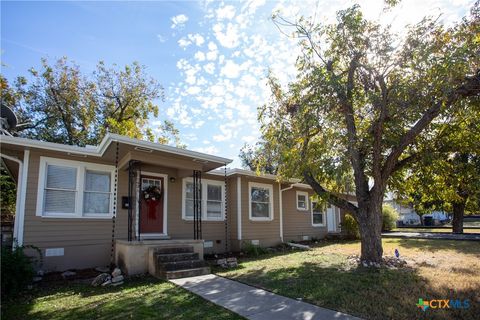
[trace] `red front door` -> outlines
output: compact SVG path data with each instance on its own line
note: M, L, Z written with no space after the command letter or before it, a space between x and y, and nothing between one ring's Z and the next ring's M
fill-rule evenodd
M163 227L164 205L165 191L164 186L164 179L160 177L146 176L141 176L141 189L140 193L141 201L140 224L140 233L164 233ZM152 193L152 186L156 187L154 193ZM158 190L160 195L158 197Z

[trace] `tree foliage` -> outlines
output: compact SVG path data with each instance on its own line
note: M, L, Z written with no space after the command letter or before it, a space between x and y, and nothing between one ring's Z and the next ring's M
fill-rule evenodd
M28 81L26 77L18 77L11 86L3 76L1 77L2 93L6 94L2 101L13 109L24 125L17 128L16 135L47 141L75 145L98 144L107 132L120 134L139 139L157 140L161 143L175 143L180 146L178 130L169 122L154 130L148 126L150 117L157 117L159 111L156 101L163 98L163 89L155 80L147 75L145 67L136 62L121 68L116 65L108 68L103 61L98 63L95 71L88 75L83 74L78 66L64 57L52 64L46 59L42 59L40 70L30 68Z
M253 171L257 171L270 174L277 174L278 164L278 156L275 152L275 150L268 141L262 140L253 145L245 144L240 151L239 157L242 163L242 166Z
M445 28L437 20L426 18L416 25L410 27L404 37L393 34L389 29L364 18L359 7L355 6L338 12L336 23L315 25L303 18L293 23L276 16L274 18L281 28L294 28L293 35L299 38L303 54L297 59L298 78L285 89L272 74L269 78L272 95L272 100L259 111L263 137L276 149L279 174L285 177L303 177L319 195L333 204L350 212L358 222L362 239L362 259L379 261L382 255L381 240L381 207L385 192L391 181L391 176L405 167L416 158L415 141L431 124L454 115L456 111L479 103L480 83L480 56L478 52L479 16L477 2L469 17L449 28ZM337 194L350 191L353 183L358 204L352 204Z

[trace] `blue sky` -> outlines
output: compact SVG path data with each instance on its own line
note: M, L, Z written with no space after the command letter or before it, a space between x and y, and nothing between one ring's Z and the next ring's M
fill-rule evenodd
M155 129L164 118L173 121L180 131L182 140L190 149L235 159L233 166L239 166L238 152L245 143L253 143L258 139L257 107L267 102L269 95L264 76L270 68L284 85L295 77L294 63L298 53L297 41L280 34L270 19L272 12L279 11L287 18L294 19L302 15L314 15L317 21L332 22L336 11L352 5L353 1L268 1L222 2L218 1L82 2L59 1L55 2L1 2L1 48L2 74L11 80L20 75L26 75L29 68L39 66L41 57L47 57L52 61L64 55L78 64L85 73L91 72L100 59L110 64L124 65L136 61L146 66L148 73L166 88L166 102L157 101L161 111L158 119L150 119L150 125ZM401 34L405 25L417 22L426 14L437 15L443 11L442 20L447 24L464 16L472 4L472 0L404 0L396 9L384 12L381 0L359 1L367 17L391 25L393 29Z

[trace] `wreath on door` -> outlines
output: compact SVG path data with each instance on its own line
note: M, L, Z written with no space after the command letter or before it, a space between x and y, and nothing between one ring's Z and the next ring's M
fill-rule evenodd
M147 202L152 201L157 201L161 200L162 196L162 191L160 187L153 185L146 187L143 191L143 196L144 198Z
M142 192L145 200L148 205L148 217L151 219L156 219L156 208L160 201L163 195L163 193L160 187L158 186L153 185L146 187Z

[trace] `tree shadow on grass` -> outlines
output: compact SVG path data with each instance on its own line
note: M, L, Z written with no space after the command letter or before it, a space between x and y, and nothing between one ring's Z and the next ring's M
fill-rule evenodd
M230 275L230 278L296 299L301 298L305 301L324 307L358 316L367 319L474 319L480 312L478 297L478 287L467 290L457 290L453 294L451 288L434 289L427 279L422 278L414 269L378 269L374 270L361 267L349 270L327 267L316 264L304 262L300 266L289 268L282 268L266 271L266 267L249 271L236 275ZM419 298L426 300L433 299L470 299L472 306L466 310L449 309L445 310L427 310L425 313L416 306Z
M94 288L87 285L76 284L40 290L32 294L31 298L25 302L19 300L13 301L8 305L3 306L2 319L123 319L127 318L138 319L236 319L235 315L196 296L172 284L149 277L134 279L128 279L123 286L106 288L100 287Z

